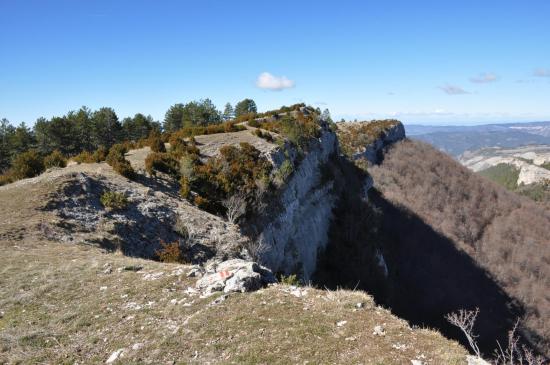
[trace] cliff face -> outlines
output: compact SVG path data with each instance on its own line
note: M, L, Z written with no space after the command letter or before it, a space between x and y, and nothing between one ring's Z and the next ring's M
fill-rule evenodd
M327 233L332 215L332 210L337 197L333 192L333 181L324 181L322 174L323 165L327 163L330 157L338 151L338 145L335 133L328 129L324 129L319 139L311 144L308 152L286 184L280 198L280 204L281 208L261 232L258 238L259 253L262 263L275 272L288 273L299 272L304 280L309 280L316 266L318 252L326 246L328 240Z
M319 139L313 143L296 170L287 183L279 200L280 209L276 212L274 217L263 227L258 239L261 262L275 272L286 273L299 273L303 280L308 281L316 270L319 254L324 251L329 241L329 233L333 220L333 211L347 189L346 185L350 178L349 174L358 174L352 178L361 180L354 199L366 202L369 189L374 185L371 176L342 166L331 172L336 175L336 179L326 178L329 158L338 155L340 151L339 141L335 133L326 128ZM405 138L405 129L399 121L372 122L350 123L350 127L364 131L366 129L372 134L366 134L368 143L362 145L344 146L357 151L351 159L366 159L372 164L378 163L381 159L384 147ZM378 252L376 262L383 261L382 253ZM344 157L339 157L337 165L345 164Z
M372 164L377 164L381 162L384 147L385 147L403 139L406 137L405 133L405 129L402 123L398 122L390 127L386 129L372 142L364 146L364 150L353 154L351 159L358 159L363 158L367 160ZM375 121L370 123L376 123Z

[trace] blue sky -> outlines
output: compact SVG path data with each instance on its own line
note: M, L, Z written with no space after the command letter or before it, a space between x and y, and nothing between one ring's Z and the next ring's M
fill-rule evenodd
M209 97L220 109L228 101L232 103L247 97L253 98L261 111L301 101L331 110L333 117L365 119L395 117L407 123L442 124L466 124L508 121L550 120L550 2L546 0L448 0L444 1L382 0L346 1L233 1L45 0L0 0L0 115L15 123L23 121L31 124L40 116L60 115L84 105L94 108L111 105L121 117L141 112L162 120L168 107L174 103Z

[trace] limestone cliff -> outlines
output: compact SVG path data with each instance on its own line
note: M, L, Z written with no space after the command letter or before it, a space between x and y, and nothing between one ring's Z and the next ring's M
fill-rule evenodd
M355 160L364 159L370 164L378 164L382 158L383 148L389 145L405 138L405 129L402 123L396 120L383 120L379 121L373 121L346 123L338 123L338 136L344 152L350 159Z
M336 197L332 190L333 181L324 181L322 174L322 167L338 150L338 143L335 133L324 126L320 138L309 145L309 149L285 185L279 199L280 207L273 218L265 226L258 237L259 253L262 263L275 272L289 273L298 272L304 280L308 280L315 269L318 251L323 249L327 243L327 233Z

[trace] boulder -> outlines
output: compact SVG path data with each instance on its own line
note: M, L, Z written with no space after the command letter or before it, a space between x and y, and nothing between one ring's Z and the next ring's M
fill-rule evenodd
M232 259L219 263L211 263L207 268L206 273L202 278L197 281L196 286L200 291L206 294L210 294L217 291L222 291L226 293L233 292L247 292L257 290L270 283L277 282L274 276L268 269L257 264L257 263L240 259Z

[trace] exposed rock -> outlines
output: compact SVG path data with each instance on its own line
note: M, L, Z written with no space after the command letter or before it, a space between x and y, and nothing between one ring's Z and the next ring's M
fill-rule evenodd
M550 179L550 171L542 166L546 162L550 161L550 147L546 146L524 146L516 148L484 148L473 152L467 151L459 157L459 162L473 171L478 172L500 164L507 164L512 166L519 171L517 184L529 184L538 183L546 179Z
M113 363L123 354L124 348L120 349L119 349L113 352L110 356L106 361L106 364L110 364Z
M266 268L261 266L254 262L247 261L240 259L231 259L218 264L214 263L209 265L207 269L207 274L197 281L196 286L200 291L206 294L210 294L217 291L224 291L225 293L234 292L244 292L253 291L259 289L267 284L276 282L274 275Z
M187 274L187 277L198 277L202 276L205 272L205 270L201 267L198 265L196 265L192 267Z
M385 333L386 335L384 328L380 325L376 325L378 326L375 326L373 331L373 335L381 336L385 336Z
M469 355L466 357L467 365L490 365L490 363L479 357L471 355Z
M311 145L307 153L287 182L281 195L280 201L281 211L269 222L265 226L258 238L258 243L261 249L259 255L263 264L275 272L281 272L285 274L300 272L302 277L307 282L316 268L317 256L318 252L326 246L328 239L327 234L332 213L332 209L336 199L332 191L332 182L322 182L321 168L338 149L336 135L326 128L322 133L320 138Z
M405 129L402 123L398 122L394 126L387 129L381 137L376 139L371 143L365 146L364 147L363 151L353 154L352 158L355 159L364 158L372 164L376 164L380 163L381 157L382 152L385 147L403 139L406 138Z

